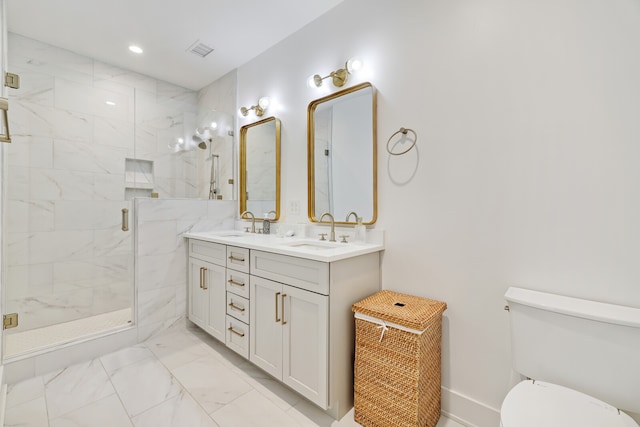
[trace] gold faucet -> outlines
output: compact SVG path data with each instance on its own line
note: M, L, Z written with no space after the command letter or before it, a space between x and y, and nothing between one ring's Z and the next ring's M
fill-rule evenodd
M256 232L255 227L255 215L251 212L247 210L242 213L241 212L240 218L243 219L245 215L250 215L251 217L252 223L251 232L254 233Z
M345 222L349 222L349 218L353 215L355 218L357 223L358 214L354 211L352 211L348 213L346 217Z
M325 216L329 216L331 220L330 224L331 226L330 237L330 242L336 242L335 235L335 221L333 215L328 212L324 212L321 216L319 220L320 223L322 223Z

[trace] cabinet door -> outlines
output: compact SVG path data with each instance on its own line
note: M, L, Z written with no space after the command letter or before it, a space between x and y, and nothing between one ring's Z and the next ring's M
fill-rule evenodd
M208 294L207 306L208 316L206 324L204 328L206 332L224 343L226 335L226 268L215 264L208 263L204 263L205 270L204 273L204 286Z
M328 297L294 287L283 285L284 304L283 327L283 382L307 398L327 410L328 391Z
M210 264L194 258L189 258L189 273L188 318L194 323L202 328L206 326L208 319L209 304L208 293L204 286L204 271Z
M250 361L278 379L282 380L282 301L282 284L258 277L250 276Z

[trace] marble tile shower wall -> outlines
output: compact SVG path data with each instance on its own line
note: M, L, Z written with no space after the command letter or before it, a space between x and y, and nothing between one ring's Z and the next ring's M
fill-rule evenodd
M21 89L10 91L11 107L10 120L14 141L8 149L7 232L7 311L20 313L20 331L110 311L131 306L133 273L132 232L121 232L121 209L131 205L125 198L125 158L153 160L154 188L162 197L190 197L195 195L196 160L194 152L173 153L167 148L170 142L194 127L197 105L197 93L15 34L10 33L8 43L8 68L21 76ZM107 99L116 105L106 105Z
M231 200L182 200L136 199L137 225L137 267L136 272L138 319L138 341L142 341L186 318L187 308L187 270L188 248L182 233L189 231L233 229L237 203Z

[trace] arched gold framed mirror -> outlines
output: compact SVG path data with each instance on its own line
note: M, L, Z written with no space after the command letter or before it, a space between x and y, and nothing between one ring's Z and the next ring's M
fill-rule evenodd
M356 224L356 218L361 216L364 224L373 224L377 218L377 153L376 130L376 101L375 90L371 83L363 83L310 102L308 109L308 216L311 222L316 222L324 212L332 213L336 223L349 224Z
M241 213L247 210L252 212L257 219L264 219L267 215L271 221L278 220L280 216L280 131L281 125L280 120L274 117L270 117L244 126L240 130L240 180L239 209ZM275 212L275 214L266 215L270 212Z

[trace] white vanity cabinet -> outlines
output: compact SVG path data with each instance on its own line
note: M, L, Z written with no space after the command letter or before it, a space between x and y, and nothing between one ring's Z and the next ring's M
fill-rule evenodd
M328 397L327 389L328 351L328 327L328 296L323 295L255 276L251 276L251 316L253 320L250 326L251 335L250 360L255 364L326 410Z
M379 251L332 262L324 262L262 251L251 250L250 279L251 333L250 360L325 410L338 420L353 406L353 382L354 330L352 304L378 291L380 286L379 263Z
M226 311L225 303L226 257L226 249L225 245L201 242L196 240L190 240L188 279L189 287L188 316L190 320L214 337L224 342L226 333L225 315Z
M244 248L240 237L231 244L218 243L207 239L199 240L196 235L189 235L189 319L264 370L319 406L336 419L343 417L353 406L354 319L351 309L352 304L380 290L380 245L367 252L354 245L351 250L359 252L349 256L338 256L331 258L305 254L286 246L272 249L248 239Z

